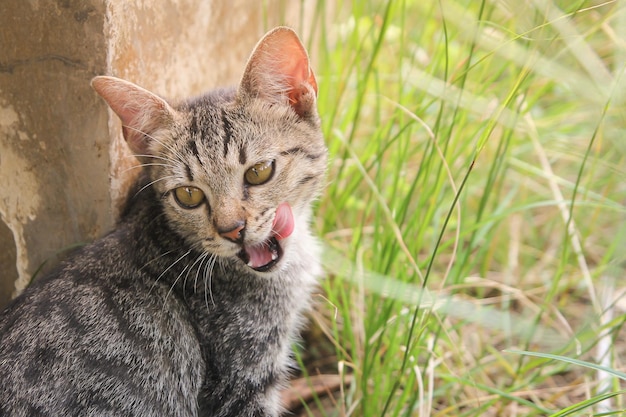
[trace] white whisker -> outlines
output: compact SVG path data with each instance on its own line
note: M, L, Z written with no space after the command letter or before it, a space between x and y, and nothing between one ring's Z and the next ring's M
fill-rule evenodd
M176 285L184 273L189 270L190 266L191 265L187 264L184 269L180 272L172 284L171 284L169 289L165 297L162 308L162 311L164 311L167 305L167 300L174 289ZM183 293L184 295L184 290Z
M189 273L193 270L195 266L199 263L198 268L197 266L194 281L194 294L196 291L196 286L199 273L202 268L202 265L206 259L208 255L208 253L206 252L202 252L197 258L191 266L190 270L187 272L187 276L185 278L184 287L187 288L187 280L189 276Z
M165 179L177 178L174 176L164 176L166 177L162 177L150 182L142 187L142 188L135 193L134 197L135 197L143 191L154 184L160 181L167 180Z
M178 168L177 167L173 165L161 163L144 163L142 164L134 165L122 171L124 173L136 169L149 166L159 166L166 167L174 169Z
M145 154L136 154L133 156L138 157L143 157L153 159L157 159L174 164L178 164L180 161L164 156Z
M136 128L129 126L123 126L129 129L133 130L144 135L153 141L157 143L174 154L181 162L185 160L184 156L177 150L174 147L159 140L155 137L148 134Z
M170 250L147 262L139 269L141 270L152 263L165 256L166 256L174 251L172 250Z
M150 290L150 292L152 291L162 277L173 267L188 255L191 253L191 249L190 249L182 255L161 273L154 282Z
M204 282L205 286L205 293L204 291L205 299L205 304L208 311L210 309L208 301L210 297L211 303L215 308L215 302L213 298L212 287L212 277L215 264L218 255L212 254L205 268Z

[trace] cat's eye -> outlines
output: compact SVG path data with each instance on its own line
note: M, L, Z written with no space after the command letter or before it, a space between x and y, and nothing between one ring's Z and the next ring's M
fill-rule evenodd
M182 207L188 209L194 208L200 205L204 201L205 197L204 193L198 188L190 186L183 186L175 189L174 192L174 196L177 203Z
M271 179L274 169L274 161L265 161L256 164L250 168L246 171L244 177L247 184L252 185L259 185L265 183Z

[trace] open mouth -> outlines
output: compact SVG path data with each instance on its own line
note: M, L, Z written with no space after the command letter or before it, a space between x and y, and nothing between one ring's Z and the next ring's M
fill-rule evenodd
M279 262L283 254L282 249L276 237L273 236L260 245L253 247L245 247L238 253L238 257L244 261L249 267L257 271L264 272L269 270Z
M290 205L286 202L281 204L277 207L272 227L272 231L270 237L260 244L252 246L244 246L238 254L238 256L246 265L255 270L261 272L267 272L280 262L283 255L283 249L279 241L286 238L293 232L294 226L294 220L292 211Z

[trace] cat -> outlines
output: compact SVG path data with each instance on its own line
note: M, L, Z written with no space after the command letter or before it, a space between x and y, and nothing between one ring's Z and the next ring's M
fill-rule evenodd
M94 78L91 85L121 119L125 141L141 164L141 175L130 193L120 221L111 233L79 250L48 275L39 278L6 308L0 318L0 416L280 416L280 391L293 367L290 349L301 327L321 270L318 242L311 232L312 204L322 191L328 155L316 106L317 85L306 50L293 30L281 26L267 33L253 50L238 87L215 90L175 105L130 82L105 75Z

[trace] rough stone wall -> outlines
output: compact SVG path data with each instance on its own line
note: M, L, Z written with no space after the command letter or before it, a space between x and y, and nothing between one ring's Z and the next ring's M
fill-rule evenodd
M249 52L266 29L284 23L299 29L300 18L311 10L314 1L256 0L147 0L133 2L122 0L1 0L0 8L0 307L26 287L33 276L50 268L68 248L97 238L111 228L118 213L119 204L133 176L135 160L126 150L118 120L90 88L89 82L94 75L108 74L127 79L161 95L175 99L197 94L219 85L236 84Z

